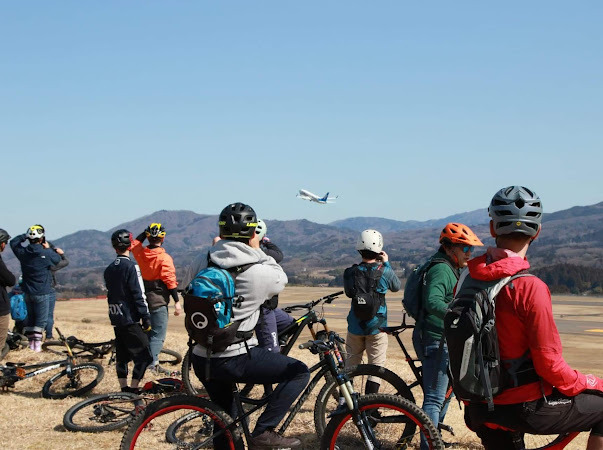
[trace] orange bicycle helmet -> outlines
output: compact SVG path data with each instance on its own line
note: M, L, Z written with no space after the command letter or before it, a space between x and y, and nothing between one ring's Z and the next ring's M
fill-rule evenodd
M481 246L485 245L481 241L469 227L463 224L457 223L448 223L443 229L441 233L439 242L442 243L465 244L471 246Z

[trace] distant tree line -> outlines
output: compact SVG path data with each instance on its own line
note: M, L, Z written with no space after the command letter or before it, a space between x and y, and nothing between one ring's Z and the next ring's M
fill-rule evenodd
M580 294L603 295L603 269L578 265L568 264L557 264L543 267L531 271L530 272L542 279L549 287L552 293L559 294Z

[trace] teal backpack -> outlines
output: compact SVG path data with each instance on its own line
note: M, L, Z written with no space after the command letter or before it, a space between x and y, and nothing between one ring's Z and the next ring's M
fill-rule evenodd
M11 316L13 320L18 321L24 321L27 317L27 310L23 293L13 293L10 298L10 302Z

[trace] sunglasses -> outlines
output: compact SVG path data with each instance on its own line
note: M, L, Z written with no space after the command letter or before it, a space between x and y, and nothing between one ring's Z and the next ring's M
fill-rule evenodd
M473 251L475 247L473 246L463 246L462 249L463 253L473 252Z

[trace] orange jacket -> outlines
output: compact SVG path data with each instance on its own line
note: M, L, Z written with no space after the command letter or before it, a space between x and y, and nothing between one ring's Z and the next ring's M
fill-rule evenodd
M148 248L143 246L141 242L135 239L130 249L140 268L143 280L148 281L160 280L164 282L168 290L170 290L177 287L177 281L174 263L172 258L163 247Z

